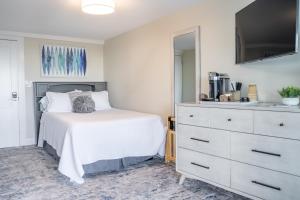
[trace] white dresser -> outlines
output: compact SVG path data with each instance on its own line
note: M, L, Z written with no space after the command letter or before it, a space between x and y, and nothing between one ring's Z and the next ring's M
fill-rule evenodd
M206 104L181 104L176 106L176 130L177 144L176 149L177 153L176 168L182 175L180 182L181 184L186 177L198 179L253 199L280 200L300 200L300 110L298 107L292 108L284 108L261 105L253 106L227 106L216 104L204 103Z

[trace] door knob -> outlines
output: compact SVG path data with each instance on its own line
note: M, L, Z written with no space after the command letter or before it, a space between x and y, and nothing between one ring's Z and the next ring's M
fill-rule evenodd
M12 92L12 98L14 99L18 99L18 93L16 92Z

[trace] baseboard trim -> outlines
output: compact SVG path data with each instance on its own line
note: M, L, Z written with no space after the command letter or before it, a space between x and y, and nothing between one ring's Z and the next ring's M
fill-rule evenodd
M20 142L20 146L25 146L36 145L35 139L33 138L27 138L29 139L24 139Z

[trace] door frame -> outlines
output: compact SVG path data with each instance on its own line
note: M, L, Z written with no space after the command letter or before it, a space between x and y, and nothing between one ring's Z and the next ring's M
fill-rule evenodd
M25 76L24 55L24 37L14 36L2 34L0 34L0 40L6 40L13 41L17 42L18 59L17 64L18 62L18 93L19 99L18 104L19 120L18 118L19 124L19 146L31 145L34 144L34 140L30 138L30 139L26 137L26 132L27 128L26 123L26 109L25 102L26 104L25 81Z
M201 89L201 46L200 42L201 38L200 31L200 26L196 26L194 27L189 28L179 31L178 31L172 34L171 41L171 76L172 74L171 81L171 106L172 116L176 115L175 114L175 71L174 67L175 62L174 61L175 51L174 46L175 48L174 42L175 38L181 35L187 34L190 33L195 33L195 81L195 88L196 92L195 97L195 101L196 103L200 102L199 97L200 99Z

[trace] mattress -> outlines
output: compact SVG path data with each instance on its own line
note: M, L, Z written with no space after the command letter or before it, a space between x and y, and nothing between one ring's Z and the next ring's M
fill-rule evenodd
M70 113L43 113L41 120L39 139L38 144L41 148L46 141L50 146L54 148L57 154L60 158L58 169L60 172L70 178L70 180L79 183L83 183L84 166L102 160L112 160L133 157L140 157L158 155L164 156L165 132L161 118L156 115L142 113L131 111L115 109L105 110L86 114Z

